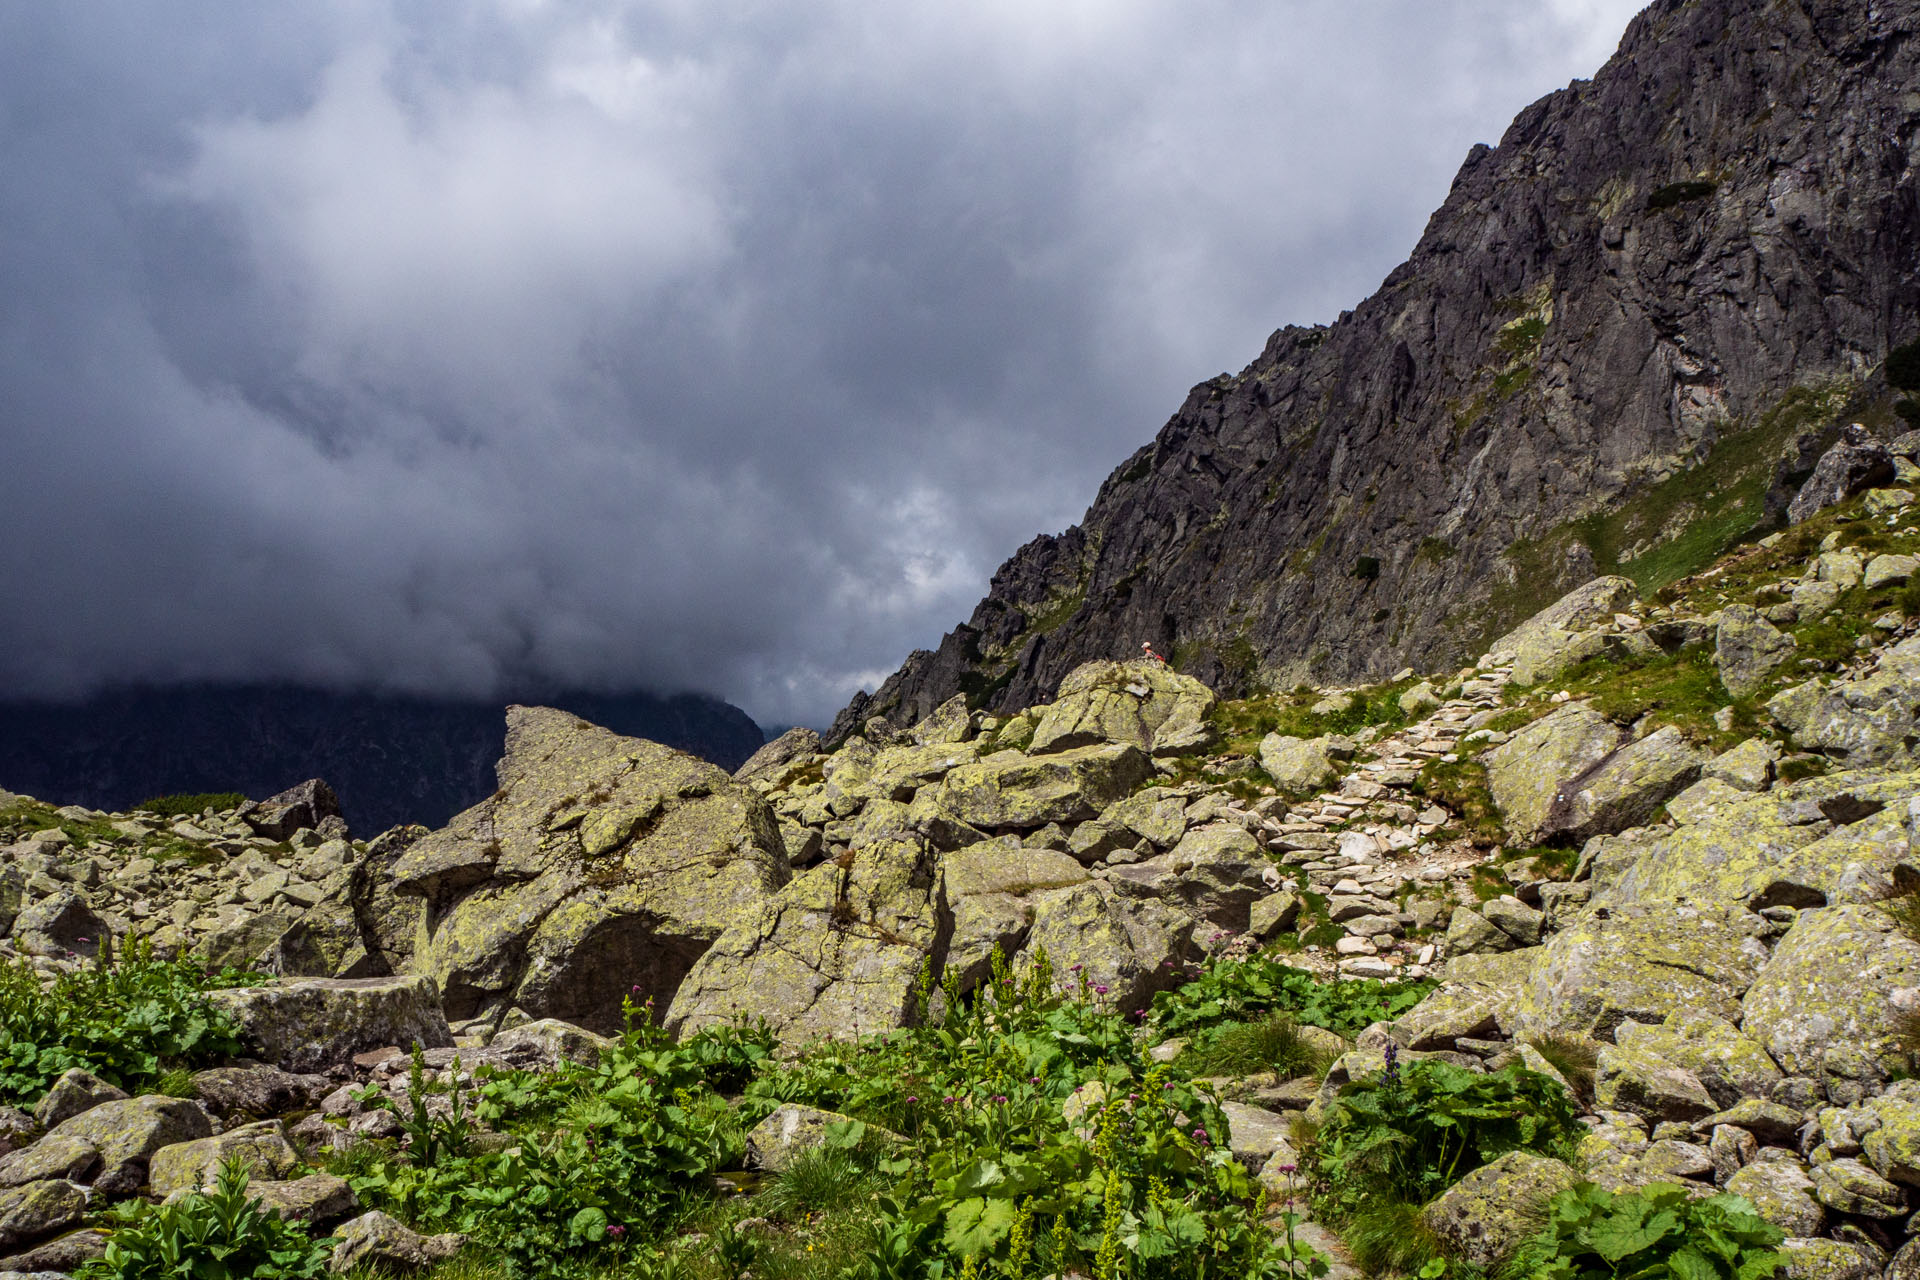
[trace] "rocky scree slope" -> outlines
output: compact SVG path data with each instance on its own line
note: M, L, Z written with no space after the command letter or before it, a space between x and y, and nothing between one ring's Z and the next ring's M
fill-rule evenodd
M1813 438L1849 400L1874 423L1888 416L1878 365L1888 348L1920 334L1920 98L1920 3L1833 0L1659 0L1632 22L1616 56L1594 77L1544 98L1517 116L1497 148L1475 147L1410 257L1372 296L1330 326L1282 328L1245 370L1200 384L1153 441L1113 470L1079 526L1031 541L1000 568L972 617L840 715L831 742L876 716L909 725L957 693L1002 714L1043 700L1080 663L1155 648L1224 693L1280 682L1376 679L1409 662L1429 669L1475 656L1489 638L1596 573L1622 573L1647 589L1696 569L1785 499L1780 477L1804 472Z
M1574 1169L1503 1169L1444 1193L1426 1217L1447 1248L1516 1235L1525 1210L1578 1175L1615 1190L1665 1183L1737 1192L1784 1231L1793 1278L1914 1275L1920 1256L1909 1216L1920 1180L1920 862L1920 432L1883 443L1860 430L1819 461L1797 524L1645 599L1619 576L1584 583L1456 671L1222 702L1205 685L1150 661L1092 664L1071 674L1054 702L1002 717L951 700L903 735L856 737L831 752L803 729L766 746L735 775L550 709L513 708L497 793L438 831L400 828L367 842L348 840L317 785L260 807L169 823L6 799L0 879L6 950L49 977L89 964L103 938L272 966L282 981L213 995L244 1027L246 1106L229 1122L235 1079L194 1077L199 1104L65 1080L47 1117L1 1116L0 1197L59 1209L13 1236L41 1263L87 1247L87 1199L170 1189L176 1166L202 1171L210 1137L269 1152L270 1195L307 1178L299 1153L388 1140L396 1120L385 1108L328 1090L348 1076L403 1093L407 1043L428 1050L428 1071L547 1062L595 1048L626 994L649 996L680 1035L760 1018L790 1053L911 1023L992 978L996 953L1015 975L1047 959L1116 1011L1151 1010L1155 994L1276 957L1326 978L1424 977L1437 985L1415 1005L1349 1039L1315 1037L1327 1068L1218 1076L1233 1153L1285 1195L1292 1114L1315 1122L1394 1055L1488 1073L1517 1062L1565 1081L1587 1113ZM1202 1050L1146 1016L1140 1036L1172 1064Z

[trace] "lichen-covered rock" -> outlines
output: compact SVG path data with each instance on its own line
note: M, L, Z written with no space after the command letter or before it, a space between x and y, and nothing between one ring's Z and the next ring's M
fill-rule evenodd
M1203 683L1149 658L1122 662L1091 662L1074 669L1060 684L1056 700L1044 710L1028 750L1038 754L1108 743L1124 743L1157 755L1184 754L1204 749L1214 736L1204 717L1215 703L1215 693Z
M786 882L791 873L775 815L761 796L714 766L659 744L623 737L551 708L511 707L498 792L399 854L390 873L399 891L428 900L416 966L439 982L449 1015L461 1020L506 1000L539 1017L558 1017L599 1030L618 1025L620 1002L637 982L644 994L665 1001L707 945Z
M213 1127L207 1113L195 1102L156 1095L146 1095L123 1100L103 1103L56 1126L42 1142L62 1137L91 1145L97 1153L101 1167L95 1183L115 1190L132 1191L144 1182L144 1163L164 1147L209 1136Z
M1401 694L1396 701L1402 713L1412 719L1419 719L1442 706L1442 700L1429 681L1421 681Z
M1306 739L1270 733L1259 743L1259 754L1262 766L1284 795L1307 795L1331 785L1339 776L1339 771L1327 753L1321 739Z
M1520 945L1515 938L1478 912L1464 906L1454 908L1445 937L1448 952L1455 955L1479 954L1511 950Z
M1855 1158L1843 1158L1816 1164L1809 1170L1815 1196L1824 1204L1839 1213L1881 1219L1898 1216L1906 1209L1906 1198L1902 1189L1881 1177L1865 1164Z
M946 972L956 978L962 990L974 987L988 975L996 948L1009 957L1023 946L1032 922L1032 895L1087 882L1088 873L1074 858L1057 851L1024 847L1012 836L949 853L941 863L942 897L952 921L945 963Z
M1267 941L1280 932L1292 929L1298 917L1302 902L1300 895L1288 889L1263 896L1249 908L1247 933L1258 940Z
M102 1080L88 1071L75 1067L63 1073L34 1107L33 1120L42 1130L51 1129L70 1117L80 1114L104 1102L126 1099L129 1095L124 1091Z
M1884 1092L1860 1105L1872 1116L1875 1126L1861 1141L1864 1155L1875 1170L1890 1181L1907 1186L1920 1186L1920 1082L1908 1080L1895 1083Z
M37 1182L0 1193L0 1250L11 1251L22 1245L43 1239L78 1223L86 1213L87 1193L72 1183L62 1180Z
M939 787L945 806L962 821L983 829L1034 829L1052 822L1077 822L1093 817L1128 794L1151 775L1152 764L1145 752L1130 744L1105 744L1032 756L1003 751L950 771Z
M1750 606L1730 605L1721 611L1715 637L1715 664L1723 684L1734 697L1743 697L1757 690L1774 670L1791 658L1796 650L1796 640L1776 628Z
M101 938L108 928L80 894L65 890L50 894L19 911L12 926L16 948L28 954L56 957L72 955L90 958L97 956Z
M1150 787L1108 807L1100 816L1100 822L1129 831L1135 836L1164 849L1177 845L1185 834L1188 826L1186 814L1187 802L1183 797L1164 788Z
M1822 455L1808 479L1804 482L1788 507L1788 520L1796 525L1822 510L1866 489L1893 479L1894 471L1891 455L1885 446L1855 426Z
M1524 646L1542 633L1550 631L1580 632L1610 621L1614 615L1631 607L1637 598L1637 589L1630 579L1617 576L1606 576L1593 579L1570 591L1493 642L1488 655L1497 661L1508 660Z
M1515 843L1535 843L1546 833L1573 798L1569 787L1611 755L1620 746L1621 732L1611 721L1583 704L1571 703L1515 732L1510 739L1485 756L1489 790Z
M1763 1047L1726 1020L1704 1013L1678 1012L1659 1025L1625 1021L1614 1030L1614 1041L1624 1048L1649 1053L1693 1073L1720 1108L1732 1107L1743 1098L1764 1098L1783 1075Z
M194 1094L213 1114L226 1118L245 1116L261 1119L310 1108L335 1087L333 1082L324 1075L288 1073L271 1066L212 1068L195 1073L192 1080Z
M1273 865L1255 839L1240 827L1227 824L1214 824L1190 830L1175 849L1165 854L1138 863L1112 868L1107 882L1126 895L1175 901L1194 917L1235 933L1248 930L1251 906L1270 891L1268 876Z
M1819 1231L1825 1222L1826 1210L1815 1195L1812 1179L1800 1162L1789 1159L1749 1163L1727 1179L1724 1189L1749 1201L1759 1216L1779 1227L1790 1236L1810 1237Z
M299 1157L287 1140L280 1120L265 1120L231 1129L221 1134L163 1147L150 1157L148 1182L152 1194L162 1198L178 1190L193 1190L212 1186L223 1163L231 1159L245 1166L253 1178L284 1179L300 1167Z
M1582 777L1566 785L1564 806L1544 825L1543 834L1562 834L1578 841L1597 835L1614 833L1649 821L1662 804L1699 778L1706 756L1669 725L1619 749Z
M1632 907L1583 915L1530 953L1529 970L1513 1005L1502 1011L1503 1029L1515 1034L1573 1031L1605 1037L1624 1021L1659 1023L1671 1015L1704 1013L1732 1023L1740 1017L1740 1000L1769 956L1765 947L1745 931L1749 913L1669 905Z
M795 1044L822 1037L845 1038L901 1026L912 1013L921 966L934 948L937 926L935 896L939 855L923 838L912 836L870 845L805 872L724 932L691 968L668 1009L667 1026L679 1034L730 1021L737 1015L764 1016L784 1043Z
M1917 713L1920 709L1920 635L1899 642L1879 657L1878 669L1863 677L1842 682L1825 690L1810 685L1797 703L1780 711L1798 720L1790 726L1796 746L1844 759L1851 766L1882 764L1908 758L1908 742L1916 733Z
M323 1226L341 1220L359 1211L360 1204L349 1183L344 1179L331 1174L317 1172L289 1181L255 1178L248 1183L248 1194L290 1221L301 1221Z
M1044 951L1056 972L1064 977L1080 966L1097 998L1127 1012L1146 1007L1156 992L1178 985L1172 973L1197 955L1195 920L1184 912L1159 900L1129 898L1103 882L1093 882L1035 895L1032 927L1020 958L1023 965Z
M320 828L326 823L329 833L344 836L347 832L337 796L327 783L319 779L311 779L258 802L251 802L241 808L238 815L256 834L275 840L285 840L299 830Z
M1805 1122L1805 1116L1800 1110L1766 1098L1749 1097L1740 1100L1725 1110L1695 1122L1694 1127L1696 1133L1713 1131L1725 1127L1736 1127L1749 1132L1770 1143L1793 1144Z
M1509 993L1500 988L1481 983L1449 982L1436 989L1417 1005L1394 1021L1389 1028L1389 1036L1403 1048L1419 1050L1453 1048L1456 1040L1462 1037L1481 1037L1497 1029L1497 1011Z
M1765 790L1772 780L1774 768L1780 756L1779 745L1762 738L1749 738L1708 761L1701 770L1703 778L1714 779L1740 791L1755 792Z
M1422 1222L1470 1264L1491 1272L1538 1230L1541 1211L1554 1196L1574 1186L1578 1177L1565 1163L1515 1150L1468 1174L1422 1210Z
M1545 919L1542 912L1523 903L1511 895L1503 895L1483 903L1481 911L1486 920L1505 932L1518 946L1527 947L1537 945L1541 940Z
M759 780L775 780L795 761L809 759L822 751L820 735L815 730L796 726L764 744L743 762L733 775L735 782L747 783Z
M1845 905L1802 913L1796 926L1782 939L1744 997L1743 1032L1764 1045L1787 1074L1826 1077L1830 1094L1836 1080L1879 1082L1905 1063L1895 1039L1901 1017L1891 998L1896 989L1920 985L1920 946L1902 936L1886 913L1873 906Z
M1874 1280L1881 1275L1883 1255L1855 1241L1824 1238L1801 1238L1789 1236L1779 1246L1786 1259L1785 1265L1776 1273L1780 1280Z
M1594 1086L1595 1104L1602 1109L1632 1112L1651 1121L1691 1121L1715 1112L1715 1104L1696 1075L1649 1052L1610 1044L1601 1049L1597 1058Z
M523 1050L549 1070L557 1068L564 1061L590 1066L595 1065L602 1054L615 1046L614 1040L557 1019L539 1019L508 1028L495 1035L488 1045L490 1053L514 1053Z
M374 1210L343 1224L336 1233L339 1241L329 1262L330 1268L335 1274L343 1274L363 1265L372 1270L416 1271L451 1258L466 1246L467 1237L456 1232L424 1237L385 1213Z
M291 979L264 986L210 991L208 1001L232 1014L240 1025L243 1042L251 1054L284 1070L299 1073L320 1071L365 1050L391 1045L430 1048L451 1046L452 1037L433 981L422 975L365 979Z
M0 1189L51 1179L79 1179L86 1176L99 1165L99 1153L93 1142L77 1136L49 1134L38 1141L0 1157Z
M1262 1108L1235 1101L1225 1101L1220 1105L1228 1125L1228 1150L1251 1173L1257 1175L1271 1160L1297 1165L1298 1159L1289 1137L1291 1123L1288 1118Z
M957 694L941 704L909 729L907 735L915 744L923 746L962 743L974 736L974 720L965 694Z
M1920 775L1867 770L1828 775L1757 794L1726 791L1712 808L1672 807L1688 819L1669 831L1653 828L1634 834L1617 846L1602 846L1591 863L1595 902L1609 906L1682 900L1705 904L1806 907L1881 897L1900 867L1914 863L1898 813L1891 810L1920 788ZM1842 821L1838 830L1829 815Z

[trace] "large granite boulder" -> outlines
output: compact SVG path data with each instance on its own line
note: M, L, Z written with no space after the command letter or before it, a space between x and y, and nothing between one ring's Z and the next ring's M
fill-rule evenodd
M1807 907L1880 898L1897 878L1920 864L1910 850L1903 824L1906 799L1920 790L1920 774L1854 770L1810 779L1762 793L1743 792L1709 779L1669 803L1676 825L1672 829L1648 828L1593 846L1589 859L1595 904L1613 906L1658 902L1743 903L1757 909L1775 906Z
M1126 743L1156 755L1186 754L1203 749L1215 736L1205 718L1217 699L1210 687L1151 658L1122 662L1091 661L1070 672L1060 684L1055 701L1046 707L1027 750L1036 754L1108 743Z
M850 1038L903 1025L913 1015L921 969L936 946L938 851L917 835L873 843L801 873L779 892L747 911L694 963L668 1009L666 1025L678 1035L746 1016L764 1017L784 1043L797 1045L818 1038Z
M766 743L752 754L733 774L734 781L745 783L760 780L771 781L778 777L796 760L809 759L822 751L822 741L817 731L804 727L795 727Z
M8 1252L55 1234L80 1222L86 1213L87 1194L82 1188L64 1180L51 1180L32 1183L7 1191L0 1191L0 1252Z
M399 854L390 872L398 891L427 900L416 965L439 982L449 1015L460 1020L507 1001L538 1017L558 1017L602 1030L618 1024L621 1000L634 988L665 1003L696 960L722 932L759 909L791 874L776 819L761 796L712 765L658 744L620 736L553 709L512 707L497 793Z
M1152 775L1152 763L1144 751L1131 743L1108 743L1032 756L1010 751L998 752L949 771L941 782L940 795L947 810L961 821L988 832L1005 829L1028 830L1056 822L1071 823L1091 818L1126 796Z
M335 1274L344 1274L361 1267L371 1274L409 1273L425 1269L451 1258L467 1245L467 1236L457 1233L423 1236L381 1211L374 1210L348 1221L337 1232L339 1242L328 1264Z
M1237 825L1219 823L1193 829L1167 854L1109 870L1108 882L1125 895L1175 902L1196 918L1237 934L1248 930L1251 905L1272 891L1273 863L1250 834Z
M1783 706L1778 714L1788 715L1795 745L1842 759L1854 766L1882 764L1910 759L1909 743L1920 733L1920 635L1903 640L1880 655L1876 669L1861 678L1845 681L1824 691L1813 685L1806 686L1799 705Z
M289 979L268 985L208 992L208 1001L233 1015L240 1026L243 1044L251 1055L291 1073L320 1072L366 1050L387 1046L437 1048L454 1043L434 982L423 974L371 979Z
M1010 957L1024 945L1033 921L1035 895L1088 882L1089 874L1075 858L1055 850L1021 847L1015 837L1005 837L947 854L941 861L942 897L951 920L944 971L956 979L962 991L973 988L989 974L995 949Z
M343 818L337 796L327 783L319 779L311 779L263 800L249 803L240 809L238 815L256 834L275 840L285 840L301 829L324 829L328 835L344 837L348 830Z
M1782 1072L1759 1042L1746 1035L1726 1019L1703 1013L1685 1011L1669 1015L1664 1023L1646 1024L1626 1020L1614 1029L1614 1042L1624 1049L1657 1057L1694 1075L1719 1108L1731 1107L1744 1098L1764 1098L1782 1078Z
M1887 448L1856 425L1846 429L1842 439L1821 456L1812 474L1802 485L1788 506L1788 521L1797 524L1857 493L1892 480L1895 473L1892 455Z
M1259 754L1262 766L1282 793L1292 796L1308 795L1332 785L1341 775L1326 750L1321 739L1307 739L1270 733L1259 744Z
M1543 1211L1553 1197L1575 1185L1578 1176L1564 1162L1514 1150L1469 1173L1421 1210L1421 1221L1459 1257L1481 1270L1492 1272L1538 1230Z
M1586 631L1611 621L1614 615L1631 607L1637 598L1637 588L1629 578L1608 576L1594 579L1574 589L1493 642L1489 655L1495 662L1512 661L1521 650L1539 647L1555 633L1569 635Z
M146 1180L146 1162L165 1147L210 1136L213 1124L205 1111L195 1102L156 1095L146 1095L102 1104L67 1120L51 1130L42 1143L65 1141L91 1146L98 1159L98 1172L94 1179L97 1189L124 1192L136 1191Z
M1559 824L1564 824L1577 784L1618 749L1623 736L1619 726L1582 703L1570 703L1515 732L1508 741L1485 755L1489 789L1515 844L1536 843Z
M1565 788L1566 798L1553 809L1541 834L1566 836L1579 841L1598 835L1615 833L1649 821L1661 805L1698 779L1708 755L1688 742L1678 729L1668 726L1627 744Z
M1038 895L1033 900L1034 917L1020 960L1025 965L1043 952L1059 975L1083 974L1096 998L1128 1012L1146 1007L1155 993L1179 985L1175 972L1197 957L1196 922L1188 913L1159 899L1127 897L1106 881L1091 882Z
M1722 683L1730 694L1737 698L1747 696L1761 687L1774 670L1792 658L1797 646L1793 637L1778 630L1751 606L1729 605L1721 611L1715 635L1715 663Z
M1706 1014L1734 1023L1741 1017L1741 999L1768 960L1767 948L1749 933L1749 912L1675 905L1645 905L1585 914L1530 952L1529 969L1516 1002L1502 1011L1503 1029L1515 1034L1573 1031L1608 1039L1623 1022L1659 1023L1677 1015Z
M283 1180L300 1168L299 1156L287 1140L280 1120L265 1120L228 1130L220 1134L166 1146L153 1154L149 1162L149 1186L152 1195L163 1198L178 1190L196 1190L212 1187L223 1164L231 1159L245 1167L252 1178Z
M1895 991L1920 985L1920 945L1904 936L1885 912L1874 906L1852 904L1802 912L1797 924L1780 942L1745 994L1743 1033L1762 1044L1786 1074L1824 1078L1830 1099L1849 1103L1904 1067L1907 1061L1898 1041L1903 1015L1894 1002Z

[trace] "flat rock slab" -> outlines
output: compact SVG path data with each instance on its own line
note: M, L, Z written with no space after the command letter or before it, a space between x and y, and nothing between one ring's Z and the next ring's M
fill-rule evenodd
M314 1072L351 1059L357 1053L380 1046L450 1047L454 1043L434 982L426 976L414 975L372 979L299 979L263 986L209 992L208 1001L230 1012L241 1025L243 1041L254 1055L292 1073Z

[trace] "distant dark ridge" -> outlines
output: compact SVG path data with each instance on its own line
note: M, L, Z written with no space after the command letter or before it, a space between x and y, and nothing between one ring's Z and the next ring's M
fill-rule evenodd
M504 707L510 700L557 706L616 732L668 744L732 770L764 742L762 732L742 710L704 695L557 693L480 701L334 692L280 685L196 685L115 690L75 703L0 700L0 786L56 803L122 810L155 795L238 790L258 799L313 776L333 785L355 833L364 836L406 821L436 826L492 792L504 738Z

